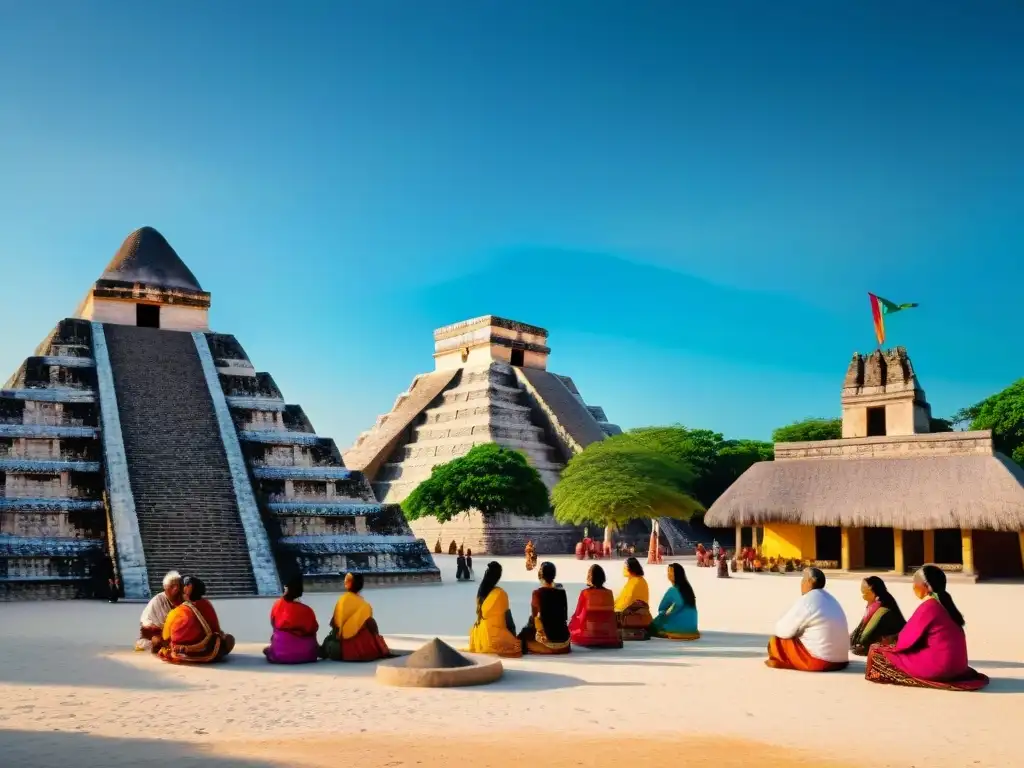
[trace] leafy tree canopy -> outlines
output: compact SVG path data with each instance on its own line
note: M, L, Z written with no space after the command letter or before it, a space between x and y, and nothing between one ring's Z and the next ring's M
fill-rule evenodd
M464 456L434 467L430 477L422 482L402 503L402 509L408 519L413 520L433 515L441 522L448 522L460 514L476 509L485 515L507 512L519 515L537 517L551 512L547 489L537 472L520 452L503 448L494 443L476 445Z
M751 440L727 440L719 433L705 429L690 429L680 425L638 428L610 438L598 444L604 446L634 446L659 453L689 467L695 476L679 489L691 494L704 506L709 506L752 464L773 458L773 446L769 443Z
M773 442L796 442L830 440L842 438L842 419L809 418L774 430L772 436Z
M552 494L555 518L562 523L580 525L590 522L618 526L635 519L665 517L687 519L704 508L697 500L683 490L695 480L696 475L691 467L667 454L624 441L610 439L589 446L570 460Z
M1019 464L1024 465L1024 378L999 392L974 405L959 411L953 418L953 423L966 424L970 430L992 430L995 449L1009 456Z

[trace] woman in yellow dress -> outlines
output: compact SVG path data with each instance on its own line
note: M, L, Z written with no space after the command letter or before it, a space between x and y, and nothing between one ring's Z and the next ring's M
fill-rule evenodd
M615 602L615 610L623 640L649 640L648 629L652 621L649 605L649 588L644 576L644 571L637 558L631 557L626 560L624 571L627 581Z
M502 574L502 569L499 563L492 561L487 567L478 590L476 604L477 619L470 632L468 652L483 654L494 654L504 657L516 658L522 655L521 642L517 639L509 605L508 595L503 589L497 586Z
M370 604L359 594L363 587L364 580L361 574L347 573L345 579L346 592L338 599L330 623L331 631L321 644L320 657L336 661L373 661L391 656L390 650L379 632Z

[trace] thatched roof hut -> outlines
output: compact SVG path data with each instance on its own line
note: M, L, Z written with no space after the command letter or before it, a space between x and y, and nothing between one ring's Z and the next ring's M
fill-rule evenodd
M918 454L922 442L938 443L941 435L916 436L914 455L902 455L886 450L851 456L851 450L908 440L891 438L803 443L786 446L796 458L788 458L782 444L776 461L754 464L710 508L704 521L712 527L748 526L774 522L817 526L890 527L908 530L963 529L1024 530L1024 470L1006 457L990 450L962 455ZM988 433L946 433L945 441L960 440L961 436L990 441Z

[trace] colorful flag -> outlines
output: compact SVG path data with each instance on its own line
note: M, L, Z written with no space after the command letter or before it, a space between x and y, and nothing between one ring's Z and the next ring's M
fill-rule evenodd
M912 303L897 304L874 294L869 293L876 336L880 347L885 342L885 332L884 317L902 310L917 307L918 304Z

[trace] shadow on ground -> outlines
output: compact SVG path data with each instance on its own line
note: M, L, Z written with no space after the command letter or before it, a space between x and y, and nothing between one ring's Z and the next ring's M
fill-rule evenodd
M3 756L2 764L22 768L126 768L146 765L173 766L177 768L281 768L281 763L250 759L243 760L213 756L199 747L169 740L152 740L109 738L65 732L36 732L0 730L0 752Z
M189 686L168 677L158 669L136 664L132 656L149 656L120 648L78 648L71 642L58 642L32 638L31 654L20 653L8 655L0 649L0 682L21 685L85 686L137 690L185 690ZM158 659L146 659L142 661L152 661L154 665L159 664Z

